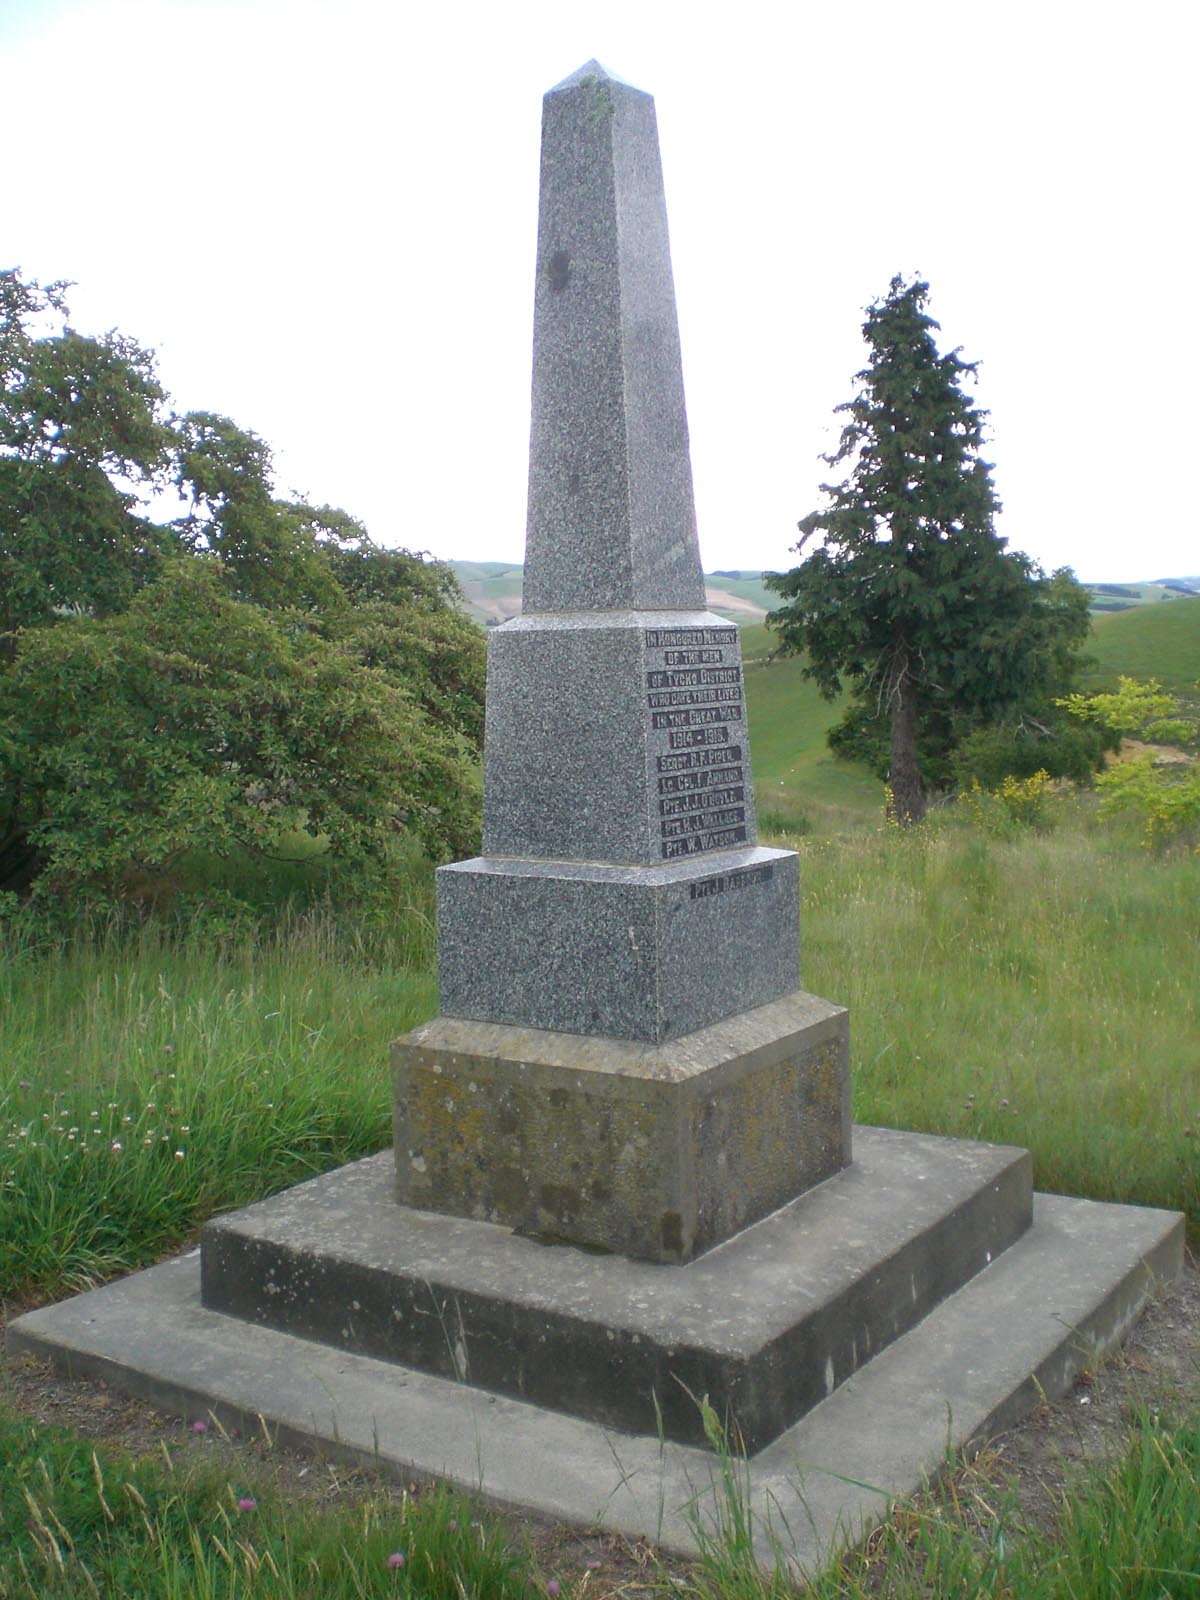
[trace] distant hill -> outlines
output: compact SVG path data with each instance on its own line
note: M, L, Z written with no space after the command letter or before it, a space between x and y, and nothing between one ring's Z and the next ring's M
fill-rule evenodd
M1194 698L1200 674L1200 594L1176 597L1170 605L1145 604L1116 614L1100 615L1093 619L1093 633L1087 649L1098 664L1086 675L1089 688L1113 682L1120 673L1137 678L1157 677L1172 692Z
M523 566L497 562L472 562L453 560L448 563L459 580L471 615L486 626L494 626L520 613ZM778 599L764 588L761 572L727 572L706 574L706 593L710 609L742 625L762 621L768 610L777 607Z
M448 563L457 577L471 615L486 626L492 626L520 614L523 566L503 563L478 563L453 560Z
M1183 577L1128 584L1098 583L1084 584L1092 593L1091 608L1094 612L1116 612L1200 594L1200 578Z
M495 626L520 613L523 566L509 563L453 561L449 563L459 580L471 615L486 626ZM722 569L704 575L709 609L742 625L761 622L769 610L777 609L781 598L765 589L763 571ZM1091 609L1096 614L1127 611L1200 594L1200 577L1182 577L1128 584L1096 583L1083 585L1092 592Z

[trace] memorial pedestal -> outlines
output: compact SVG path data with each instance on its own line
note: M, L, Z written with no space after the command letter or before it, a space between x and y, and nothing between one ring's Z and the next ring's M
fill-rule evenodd
M753 847L649 867L490 857L477 858L441 868L437 876L440 996L446 1016L618 1040L666 1042L798 990L798 864L795 852Z
M799 992L659 1046L440 1017L394 1043L396 1198L419 1209L502 1224L522 1232L653 1262L686 1263L840 1170L851 1160L848 1015L843 1009Z
M704 1446L703 1396L753 1453L762 1449L1017 1241L1029 1226L1032 1200L1028 1154L1009 1147L859 1128L854 1164L686 1265L669 1265L539 1243L492 1224L394 1206L387 1156L373 1157L207 1225L202 1246L202 1299L207 1308L260 1326L469 1383L479 1391L531 1401L603 1425Z

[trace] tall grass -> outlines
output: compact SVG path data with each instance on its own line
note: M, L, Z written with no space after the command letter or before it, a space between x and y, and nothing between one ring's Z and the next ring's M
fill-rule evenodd
M806 987L852 1009L854 1115L861 1121L1025 1145L1033 1152L1035 1183L1052 1191L1186 1209L1193 1241L1200 1234L1200 856L1178 852L1154 856L1139 845L1135 830L1095 824L1086 803L1062 801L1055 831L997 839L953 819L907 833L887 827L849 839L798 838L802 878L802 977Z
M260 1467L257 1482L230 1482L215 1465L175 1471L164 1449L165 1462L114 1457L59 1429L42 1427L0 1412L0 1593L16 1600L51 1600L106 1595L185 1600L285 1600L420 1596L425 1600L460 1600L467 1595L506 1600L531 1593L530 1562L501 1525L462 1497L437 1489L418 1496L374 1494L354 1508L296 1514Z
M881 827L849 836L781 835L802 853L802 977L806 987L852 1009L854 1112L858 1120L1029 1146L1038 1186L1069 1193L1185 1209L1193 1241L1200 1237L1200 856L1145 852L1132 829L1095 825L1086 806L1067 806L1056 830L998 839L951 820L907 834ZM430 907L416 895L397 920L394 965L378 937L367 951L349 926L317 910L286 920L275 935L241 943L205 935L98 935L39 951L9 936L0 971L0 1296L51 1295L155 1258L215 1210L243 1203L386 1144L389 1136L388 1041L437 1009L431 943L412 934L430 925Z
M1200 1080L1196 1073L1200 984L1200 856L1147 853L1133 828L1097 824L1086 802L1060 802L1053 831L993 836L950 814L908 834L878 824L855 834L782 836L802 853L803 977L807 987L852 1007L856 1117L869 1122L1027 1144L1040 1187L1187 1209L1193 1238L1200 1235ZM404 897L391 930L319 908L284 916L275 934L239 941L218 926L171 934L96 929L67 945L32 944L10 930L0 967L0 1294L48 1295L156 1257L209 1215L386 1144L389 1133L388 1041L435 1010L428 873ZM91 1459L89 1446L0 1417L0 1594L137 1593L156 1596L422 1593L493 1596L538 1589L539 1577L478 1528L464 1550L452 1501L431 1499L428 1524L380 1499L357 1512L294 1518L265 1491ZM817 1587L823 1597L964 1593L1044 1597L1197 1593L1196 1424L1143 1422L1124 1461L1064 1500L1060 1536L1052 1542L1021 1528L1003 1503L989 1522L916 1503ZM686 1581L700 1600L778 1600L785 1582L756 1568L736 1461L727 1459L728 1506ZM405 1567L386 1566L400 1545Z
M1062 1495L1057 1526L1051 1534L1022 1526L1012 1495L980 1494L941 1493L899 1506L880 1532L814 1585L814 1600L861 1600L884 1593L898 1600L925 1600L931 1596L995 1597L999 1600L1192 1600L1200 1593L1200 1417L1166 1420L1143 1412L1134 1420L1123 1455Z
M262 1463L236 1462L237 1479L217 1460L176 1467L164 1444L161 1459L118 1456L59 1429L21 1419L0 1406L0 1594L22 1600L88 1595L139 1595L148 1600L297 1600L301 1597L421 1596L425 1600L497 1600L560 1592L559 1581L542 1579L530 1554L498 1520L462 1496L435 1489L417 1495L366 1494L355 1506L304 1507L298 1515ZM1188 1600L1200 1591L1200 1418L1141 1413L1134 1417L1123 1452L1062 1492L1056 1528L1047 1531L1024 1524L1013 1493L972 1469L917 1499L900 1503L872 1537L812 1581L812 1600L860 1600L883 1594L902 1600L961 1595L1011 1600ZM757 1535L743 1460L715 1427L719 1490L716 1504L689 1513L698 1551L685 1576L646 1564L635 1587L648 1595L691 1595L696 1600L782 1600L795 1591L786 1571L786 1536L765 1571L754 1551ZM590 1572L573 1589L583 1600Z
M370 962L336 923L316 912L284 923L275 936L238 944L205 935L86 936L70 945L35 950L11 934L0 961L0 1297L51 1296L154 1259L214 1211L244 1203L388 1143L387 1042L437 1008L432 971Z
M962 1466L933 1490L895 1505L886 1521L867 1539L821 1573L809 1573L805 1592L814 1600L863 1600L884 1594L895 1600L984 1600L1190 1600L1200 1593L1200 1415L1167 1417L1142 1409L1132 1417L1123 1447L1112 1461L1098 1463L1061 1494L1056 1527L1049 1531L1027 1525L1018 1510L1015 1484L998 1484L976 1465ZM698 1553L688 1588L697 1600L784 1600L797 1589L789 1573L786 1533L756 1522L745 1461L709 1407L704 1407L705 1426L717 1462L715 1505L695 1502L685 1511ZM762 1565L763 1545L772 1553Z

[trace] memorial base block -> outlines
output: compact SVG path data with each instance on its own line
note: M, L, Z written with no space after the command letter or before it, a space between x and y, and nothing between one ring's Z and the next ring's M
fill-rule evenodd
M651 867L479 857L437 869L439 994L444 1015L604 1038L662 1043L790 994L796 989L799 936L798 859L792 851L756 846Z
M802 991L661 1045L617 1041L440 1016L393 1044L397 1200L408 1207L505 1225L525 1233L659 1263L686 1263L845 1167L851 1160L848 1012Z

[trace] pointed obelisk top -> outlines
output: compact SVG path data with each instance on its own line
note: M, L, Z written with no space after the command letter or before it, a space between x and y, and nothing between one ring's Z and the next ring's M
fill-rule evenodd
M623 87L636 88L607 69L597 60L593 58L548 91L551 94L572 88L587 80L594 79L603 80Z
M704 587L697 543L683 383L654 100L590 61L544 96L540 202L535 311L530 477L523 608L526 613L609 610L704 610Z

